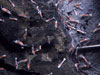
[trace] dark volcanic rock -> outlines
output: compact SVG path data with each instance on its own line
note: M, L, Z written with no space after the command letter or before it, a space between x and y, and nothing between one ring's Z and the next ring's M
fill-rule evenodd
M99 40L100 30L98 30L95 32L93 31L94 29L99 27L98 25L100 21L100 5L99 7L100 1L98 0L66 0L16 0L0 0L0 51L0 75L98 75L100 74L99 70L100 66L99 64L100 62L99 57L100 53L99 49L95 49L85 50L85 49L78 51L78 55L75 55L75 48L83 46L100 44L100 38ZM89 64L87 63L83 61L78 57L80 55L84 55L89 62L90 62L89 67L90 68L79 68L84 64ZM62 68L57 68L58 64L62 62L65 57L67 59L66 60L61 67ZM79 6L83 9L77 9L74 5L79 2ZM76 63L78 63L79 71L76 71L75 66ZM87 17L81 17L82 14L89 14L89 16ZM71 45L72 46L76 47L70 52L67 50L71 49ZM17 58L18 65L18 69L16 69L16 59L14 58ZM84 39L84 38L88 39L88 41L82 42L80 41ZM79 21L77 23L71 22L71 20ZM76 29L82 30L84 33L76 31L78 30ZM2 55L6 54L6 58L2 58ZM68 25L70 25L75 28L68 28ZM17 40L20 41L19 44L14 42ZM15 7L13 7L11 3L15 3ZM1 71L2 67L6 70ZM1 9L3 8L7 8L5 10ZM68 4L67 1L71 1ZM29 63L30 65L30 69L28 69L29 67ZM8 13L11 12L11 14ZM70 18L67 17L69 16ZM67 23L70 22L72 23Z
M11 3L9 1L5 0L0 0L0 6L2 7L0 10L0 18L6 21L2 22L0 22L0 55L6 54L7 56L4 60L0 59L0 65L5 68L5 70L4 72L0 72L0 74L4 75L8 74L9 75L45 75L50 73L51 72L55 73L53 74L56 75L66 75L66 74L70 75L74 75L73 71L74 72L70 62L68 61L66 61L66 65L67 65L66 69L62 68L63 69L58 69L57 67L58 65L64 57L66 57L67 50L66 52L66 50L69 46L71 39L68 34L67 31L65 31L61 21L60 20L60 15L57 14L57 9L52 2L48 4L47 5L47 0L37 0L36 3L36 4L31 2L31 0L18 0L16 1L12 0L12 1L15 5L15 7L12 7ZM16 70L15 65L15 57L19 58L18 59L18 61L25 59L25 58L29 60L27 61L31 61L31 66L29 71L27 68L27 64L28 62L19 64L19 68L20 69ZM39 52L38 50L34 56L31 51L31 47L34 45L36 51L39 47L40 46L42 46L42 48ZM20 47L22 46L15 43L14 42L15 40L19 40L23 42L25 44L24 48ZM2 8L6 8L7 9L12 13L11 15L6 12L3 11ZM40 16L37 9L37 7L38 5L40 10L41 10L43 17ZM55 24L56 19L58 21L58 25L56 29ZM55 18L50 21L51 22L47 22L45 21L51 18ZM19 20L12 20L9 18L16 18ZM64 71L67 69L69 71ZM50 41L50 44L47 42ZM27 32L24 31L27 30Z

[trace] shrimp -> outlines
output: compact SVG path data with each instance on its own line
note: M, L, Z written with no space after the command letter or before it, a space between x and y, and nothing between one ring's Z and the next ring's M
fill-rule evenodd
M2 11L7 13L11 15L12 13L7 9L3 7L1 7L1 9Z

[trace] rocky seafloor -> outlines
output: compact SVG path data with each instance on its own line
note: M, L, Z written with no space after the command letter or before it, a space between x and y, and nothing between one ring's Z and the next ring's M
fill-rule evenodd
M92 49L85 50L85 49L77 51L76 47L79 47L91 45L96 45L100 43L99 35L99 29L100 23L99 25L100 18L99 20L100 14L99 8L100 1L98 0L0 0L0 75L99 75L100 73L99 69L100 67L99 62L100 64L100 59L99 57L100 53L99 49ZM86 58L87 62L83 60L85 59L79 58L81 54L82 55ZM88 65L87 61L90 63L88 67ZM59 68L59 63L60 65L62 62L62 64ZM86 39L85 41L83 40Z

